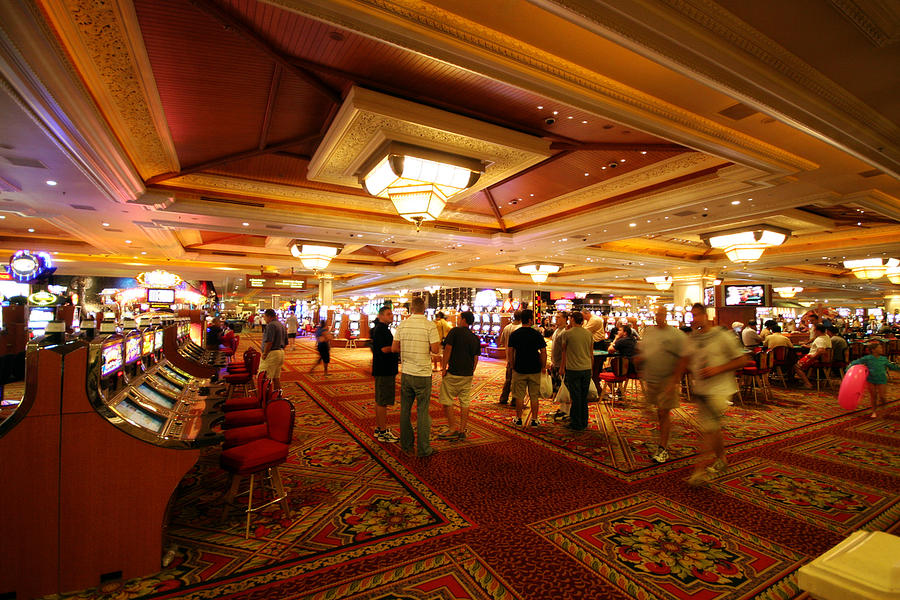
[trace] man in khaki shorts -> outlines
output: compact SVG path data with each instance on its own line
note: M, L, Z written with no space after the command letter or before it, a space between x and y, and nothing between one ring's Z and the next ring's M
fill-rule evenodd
M264 312L263 319L265 323L263 332L261 361L259 367L259 371L265 371L268 378L272 381L274 389L281 390L280 375L284 360L284 349L288 341L286 326L277 319L274 309L268 309Z
M681 331L666 322L667 311L664 306L660 306L655 313L656 325L645 329L642 340L638 343L638 352L634 359L639 367L647 402L656 408L659 425L659 441L656 452L651 459L660 464L669 460L668 445L671 428L671 416L670 411L680 405L680 384L682 376L688 366L689 356L688 337Z
M480 339L469 329L474 322L474 314L468 310L459 314L456 327L452 328L446 336L442 357L442 378L439 399L448 421L448 428L438 435L439 439L457 441L465 439L471 387L473 377L480 353ZM453 397L459 397L460 417L457 424L453 410Z

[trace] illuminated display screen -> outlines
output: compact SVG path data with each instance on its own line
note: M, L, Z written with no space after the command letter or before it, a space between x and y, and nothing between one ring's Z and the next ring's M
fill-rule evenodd
M142 337L143 341L142 346L142 355L146 355L151 354L154 350L154 331L146 331Z
M135 334L134 336L128 337L125 342L125 363L130 364L136 361L140 358L141 346L141 337Z
M129 421L139 426L152 431L156 433L160 433L165 425L166 419L158 415L152 414L133 403L128 400L124 400L115 407L117 412Z
M708 307L713 307L715 304L715 287L705 287L704 290L704 305ZM684 307L687 309L688 307Z
M101 358L102 362L101 371L101 376L106 376L118 370L122 365L123 356L122 355L122 342L117 342L104 346L101 351Z
M171 304L175 302L175 289L167 289L149 288L147 291L147 301L150 303L154 303Z
M759 306L764 305L765 299L765 286L761 285L746 285L740 286L735 285L731 286L725 286L725 306L740 306L744 305Z
M174 408L175 400L157 391L145 383L139 386L139 392L147 398L154 404L169 409Z
M154 345L156 350L161 350L163 346L163 342L164 332L161 328L155 331L155 343Z
M189 379L183 374L169 367L164 367L164 372L171 377L177 381L183 383L187 383Z
M182 390L182 387L170 381L165 377L161 375L157 375L152 379L161 386L170 391L177 394L180 394Z

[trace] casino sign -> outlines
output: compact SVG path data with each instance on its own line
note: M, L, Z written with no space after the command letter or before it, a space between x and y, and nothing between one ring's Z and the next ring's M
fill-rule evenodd
M157 269L157 270L139 273L136 277L138 284L143 287L150 288L174 288L182 282L182 278L176 274L171 273L167 271Z
M18 282L29 282L44 276L52 274L56 269L52 264L51 256L45 252L32 252L28 250L20 250L11 256L9 263L5 267L6 271Z

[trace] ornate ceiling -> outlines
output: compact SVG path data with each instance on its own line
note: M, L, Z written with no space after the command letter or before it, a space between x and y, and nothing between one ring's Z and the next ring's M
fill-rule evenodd
M532 288L531 280L515 271L514 264L542 258L566 265L540 288L617 293L655 293L644 276L719 272L728 278L791 284L803 278L807 297L862 300L893 291L887 280L862 285L840 266L842 258L900 254L900 70L897 9L872 11L870 2L804 3L804 9L768 1L657 0L624 6L618 1L539 0L512 2L501 13L493 3L338 0L115 0L25 0L0 4L0 66L4 90L0 102L0 241L7 250L36 246L59 253L60 273L124 273L159 265L233 289L233 281L262 268L303 272L286 245L293 238L343 243L345 248L331 266L337 296L438 284ZM488 169L475 187L451 199L440 218L417 229L396 214L389 200L369 197L355 180L355 168L381 139L410 141L483 159ZM701 243L699 234L759 222L791 229L790 240L747 267L736 265Z

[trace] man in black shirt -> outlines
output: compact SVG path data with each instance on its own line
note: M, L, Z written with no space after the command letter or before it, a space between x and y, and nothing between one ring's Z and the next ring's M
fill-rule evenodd
M469 328L474 322L473 312L466 311L459 314L456 327L452 328L446 336L442 359L442 379L439 400L443 407L448 423L448 429L438 435L439 439L455 441L465 439L471 387L474 372L480 353L480 339ZM460 422L456 425L452 407L454 397L458 397L460 405Z
M547 363L546 350L546 343L543 337L537 330L533 328L534 314L532 310L526 309L521 312L521 327L512 332L509 337L507 352L507 363L512 369L512 396L517 399L516 408L517 417L513 421L515 425L523 425L522 416L526 388L530 401L531 407L530 426L534 427L540 425L537 419L540 396L540 383L541 375Z
M398 442L399 438L386 427L387 407L395 404L396 377L398 372L398 355L392 352L393 336L388 326L393 320L391 307L385 306L380 309L373 327L370 331L371 341L371 349L373 354L372 369L374 380L376 427L375 436L379 442Z

